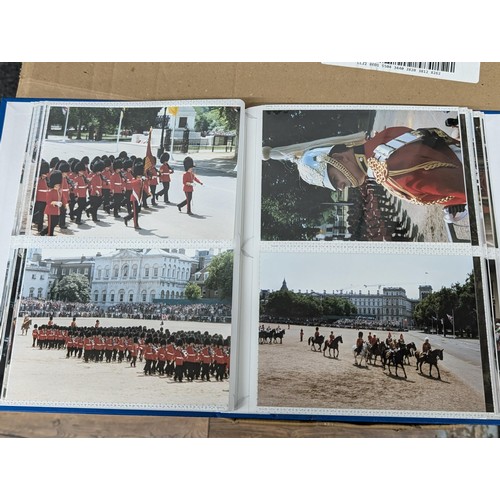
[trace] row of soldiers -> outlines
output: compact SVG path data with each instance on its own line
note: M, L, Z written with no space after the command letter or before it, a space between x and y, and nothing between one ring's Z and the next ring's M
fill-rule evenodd
M199 380L210 381L211 376L220 381L227 379L229 374L230 354L230 337L224 339L219 335L202 334L198 332L171 332L162 328L158 330L139 327L116 328L112 327L100 327L99 322L93 327L79 327L75 326L65 327L56 325L50 324L39 325L35 324L32 332L33 340L32 346L41 349L66 349L66 358L83 359L85 363L112 362L121 363L125 361L132 367L136 367L137 359L144 362L143 373L148 376L154 375L172 377L176 381L182 382L185 377L189 381Z
M162 196L165 204L169 204L170 175L174 172L168 163L170 159L169 153L163 153L160 159L161 165L157 169L155 157L138 158L123 151L116 158L112 155L97 156L91 162L87 155L80 159L72 158L67 161L54 157L49 162L41 160L32 220L40 235L53 236L55 227L67 228L67 216L78 225L82 224L83 212L94 222L99 222L98 211L101 206L109 216L112 211L115 218L121 219L120 211L124 208L128 213L123 219L126 225L133 219L135 228L139 230L138 219L141 208L149 208L147 199L151 198L151 204L156 207L158 198ZM48 223L44 228L45 217ZM162 189L156 191L161 183Z

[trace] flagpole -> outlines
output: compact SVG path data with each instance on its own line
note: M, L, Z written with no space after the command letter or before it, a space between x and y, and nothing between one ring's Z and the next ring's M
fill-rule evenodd
M120 117L118 127L117 137L116 146L116 152L118 152L119 148L119 142L121 130L123 116L124 114L124 109L122 109L120 113Z
M174 161L173 153L174 145L174 141L176 121L176 115L174 115L173 125L172 132L171 142L170 155L170 160Z
M69 112L70 108L69 107L65 109L67 109L66 116L64 131L63 136L63 143L67 142L66 141L67 128L68 124L69 116Z

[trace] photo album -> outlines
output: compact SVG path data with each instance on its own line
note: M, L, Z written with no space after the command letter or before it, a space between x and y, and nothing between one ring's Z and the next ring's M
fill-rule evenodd
M498 293L500 186L500 113L448 107L351 105L269 105L246 108L242 100L147 101L143 102L7 99L0 104L0 151L2 216L0 222L0 276L4 281L0 306L0 411L212 416L314 420L500 423L500 307Z

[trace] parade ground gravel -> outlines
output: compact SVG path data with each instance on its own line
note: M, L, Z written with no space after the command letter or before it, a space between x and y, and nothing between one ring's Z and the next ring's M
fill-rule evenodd
M143 407L166 408L172 405L205 406L227 407L229 399L229 381L217 382L213 377L210 382L196 380L192 382L184 380L181 384L165 376L145 376L143 372L144 362L137 361L137 365L134 369L125 361L121 363L85 363L82 359L66 358L66 350L52 350L33 348L31 330L27 336L20 335L20 321L18 321L5 395L8 401L19 401L36 405L43 403L53 407L56 403L68 406L86 406L94 404L99 407L116 407L132 405L140 409ZM173 332L181 330L207 331L211 334L221 334L225 338L230 335L231 324L169 321L163 326ZM101 318L78 318L78 325L83 326L92 326L99 319L102 326L128 326L143 325L149 328L160 329L160 321ZM54 322L58 325L69 325L72 318L56 318ZM46 324L49 318L33 318L35 324Z
M481 412L486 410L484 396L447 367L447 352L439 363L442 380L437 380L437 374L433 368L433 378L428 377L429 365L424 365L422 374L416 371L416 360L412 357L410 366L405 365L407 380L399 367L397 378L394 368L384 370L379 359L376 366L371 365L360 367L354 365L353 347L358 330L333 329L334 333L343 337L338 360L325 356L320 352L314 352L308 344L308 338L313 335L314 328L304 327L304 342L299 341L300 326L292 325L286 332L282 344L259 344L258 406L310 408L353 409L405 411ZM385 340L388 332L376 331L377 336ZM327 337L332 329L322 328L321 333Z

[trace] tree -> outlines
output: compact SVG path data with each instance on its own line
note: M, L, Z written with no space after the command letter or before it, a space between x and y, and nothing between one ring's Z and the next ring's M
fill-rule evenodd
M90 286L88 278L85 275L72 273L64 277L54 285L51 291L52 299L68 302L76 302L87 303L90 299Z
M206 287L212 290L216 290L221 299L227 298L231 298L232 294L233 276L233 270L234 256L232 251L228 251L218 255L213 258L207 268L208 276L207 280L204 282Z
M195 283L188 283L185 289L184 293L186 298L191 300L196 299L200 299L202 295L202 292L200 286Z

